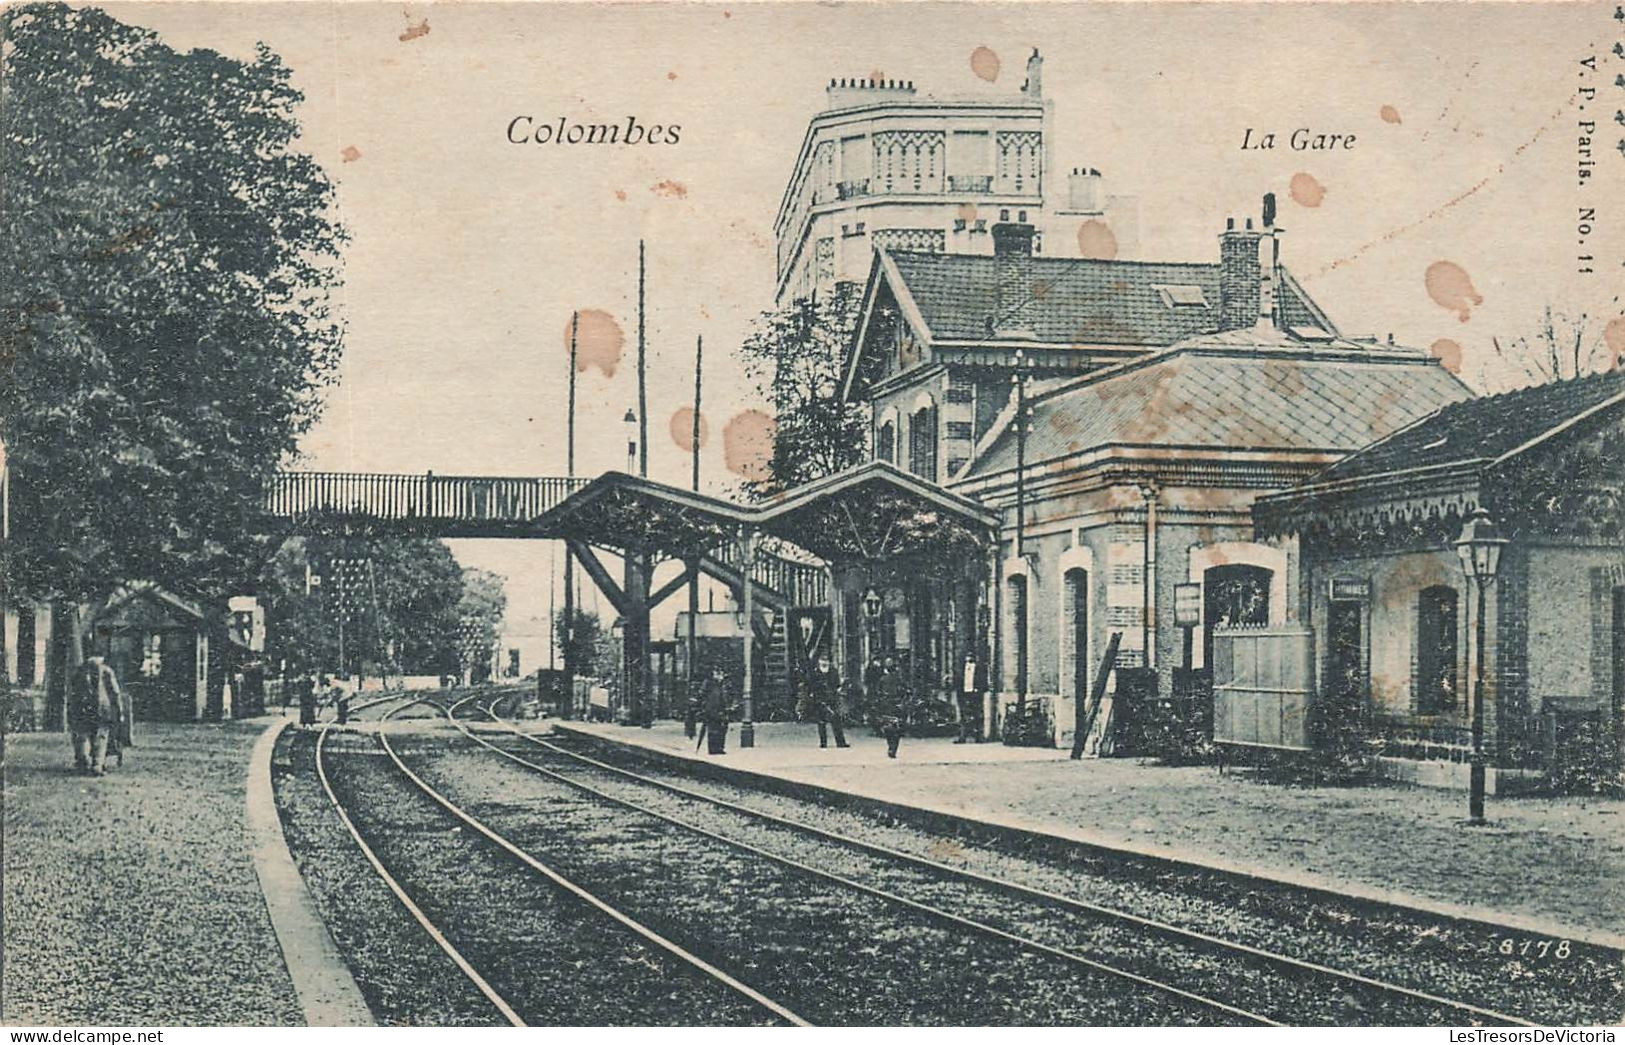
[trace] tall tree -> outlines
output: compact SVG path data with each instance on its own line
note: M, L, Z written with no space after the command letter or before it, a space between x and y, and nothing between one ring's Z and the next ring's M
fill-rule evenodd
M95 602L120 583L143 578L203 597L222 595L251 579L271 550L248 525L264 484L313 422L341 352L341 329L332 309L345 233L330 217L333 188L317 162L297 149L299 93L279 57L262 45L246 63L206 50L176 52L150 31L120 22L100 10L26 4L0 12L0 430L12 468L11 581L33 597Z
M759 315L741 347L741 359L759 394L772 406L776 427L767 478L745 482L746 494L762 500L782 491L844 469L862 461L867 417L862 405L841 401L840 387L861 300L860 287L843 282L823 298L798 299L778 309Z
M1609 331L1625 321L1621 315L1620 298L1617 294L1600 318L1585 309L1547 305L1528 331L1505 338L1491 338L1498 366L1484 377L1490 391L1500 391L1533 384L1541 384L1616 369L1625 361L1625 353L1609 337Z
M344 630L344 661L353 666L382 665L388 671L405 674L455 673L459 665L459 605L464 597L463 572L442 541L420 538L382 538L364 542L323 537L285 541L268 566L259 586L267 606L267 653L272 664L288 663L290 670L335 670L340 663L340 622Z

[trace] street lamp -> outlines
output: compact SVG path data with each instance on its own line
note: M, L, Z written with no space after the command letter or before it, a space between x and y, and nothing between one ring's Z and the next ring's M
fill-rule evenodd
M624 416L623 420L626 427L627 445L628 474L637 474L639 435L637 417L633 409L629 407Z
M1486 668L1486 593L1496 576L1502 551L1508 541L1501 535L1487 511L1478 507L1464 525L1454 544L1466 576L1477 587L1476 662L1472 710L1472 757L1470 783L1470 826L1484 825L1485 773L1484 742L1484 679Z

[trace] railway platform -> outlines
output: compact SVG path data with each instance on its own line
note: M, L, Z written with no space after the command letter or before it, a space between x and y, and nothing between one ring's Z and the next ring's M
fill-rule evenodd
M74 774L67 736L59 733L14 734L5 738L4 792L4 997L0 1021L12 1025L297 1025L307 1021L268 910L252 842L249 790L255 744L278 720L270 717L214 724L141 723L124 763L99 779Z
M672 721L646 729L595 723L553 721L529 728L558 728L635 748L682 766L852 796L862 802L889 805L1163 859L1503 925L1537 938L1568 938L1617 947L1625 938L1625 881L1617 871L1625 852L1625 802L1611 799L1523 797L1492 802L1488 828L1465 827L1466 799L1456 793L1393 785L1304 787L1267 782L1244 770L1221 775L1213 767L1171 767L1130 759L1068 760L1067 751L953 743L950 738L904 739L897 761L886 759L884 742L859 726L850 731L851 749L819 748L814 725L758 723L755 748L739 749L737 724L730 732L726 756L709 757Z

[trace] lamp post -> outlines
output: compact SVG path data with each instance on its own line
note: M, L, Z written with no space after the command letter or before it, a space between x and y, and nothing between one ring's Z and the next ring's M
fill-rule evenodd
M862 610L866 625L865 633L867 640L866 661L872 661L878 655L878 621L882 606L882 599L871 585L862 598Z
M1472 757L1470 781L1470 826L1484 825L1485 776L1484 733L1484 692L1486 665L1486 593L1496 576L1502 550L1508 542L1500 533L1487 511L1479 507L1467 521L1454 544L1467 579L1476 585L1477 601L1475 674L1472 708Z

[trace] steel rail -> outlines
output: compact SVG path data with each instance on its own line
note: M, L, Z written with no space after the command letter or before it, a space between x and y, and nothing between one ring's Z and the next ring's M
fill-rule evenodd
M1042 900L1096 916L1147 929L1172 938L1249 956L1297 971L1304 971L1394 996L1513 1025L1537 1027L1544 1024L1465 1002L1246 944L1018 882L959 867L752 808L665 781L658 780L553 744L521 729L494 712L499 696L485 712L504 729L535 745L604 770L653 787L820 838L1011 893Z
M382 747L398 769L417 787L464 823L528 867L551 881L554 885L606 915L645 941L667 952L792 1025L805 1027L813 1025L789 1009L646 926L545 864L501 835L457 805L410 769L391 745L384 731L381 727L376 733ZM456 724L455 710L475 697L468 697L445 708L448 718Z
M924 914L935 921L948 923L1071 964L1168 995L1203 1008L1234 1016L1248 1023L1264 1026L1281 1026L1276 1020L1210 997L1066 950L882 889L715 832L604 791L508 752L475 734L453 715L456 709L476 697L469 697L448 707L447 719L470 739L509 760L609 802L671 824L682 829L804 873Z
M318 736L315 749L315 761L319 780L340 819L373 869L419 925L512 1026L521 1027L528 1026L512 1007L479 973L433 923L386 868L373 850L364 839L336 795L323 764L323 746L331 727L324 727Z

